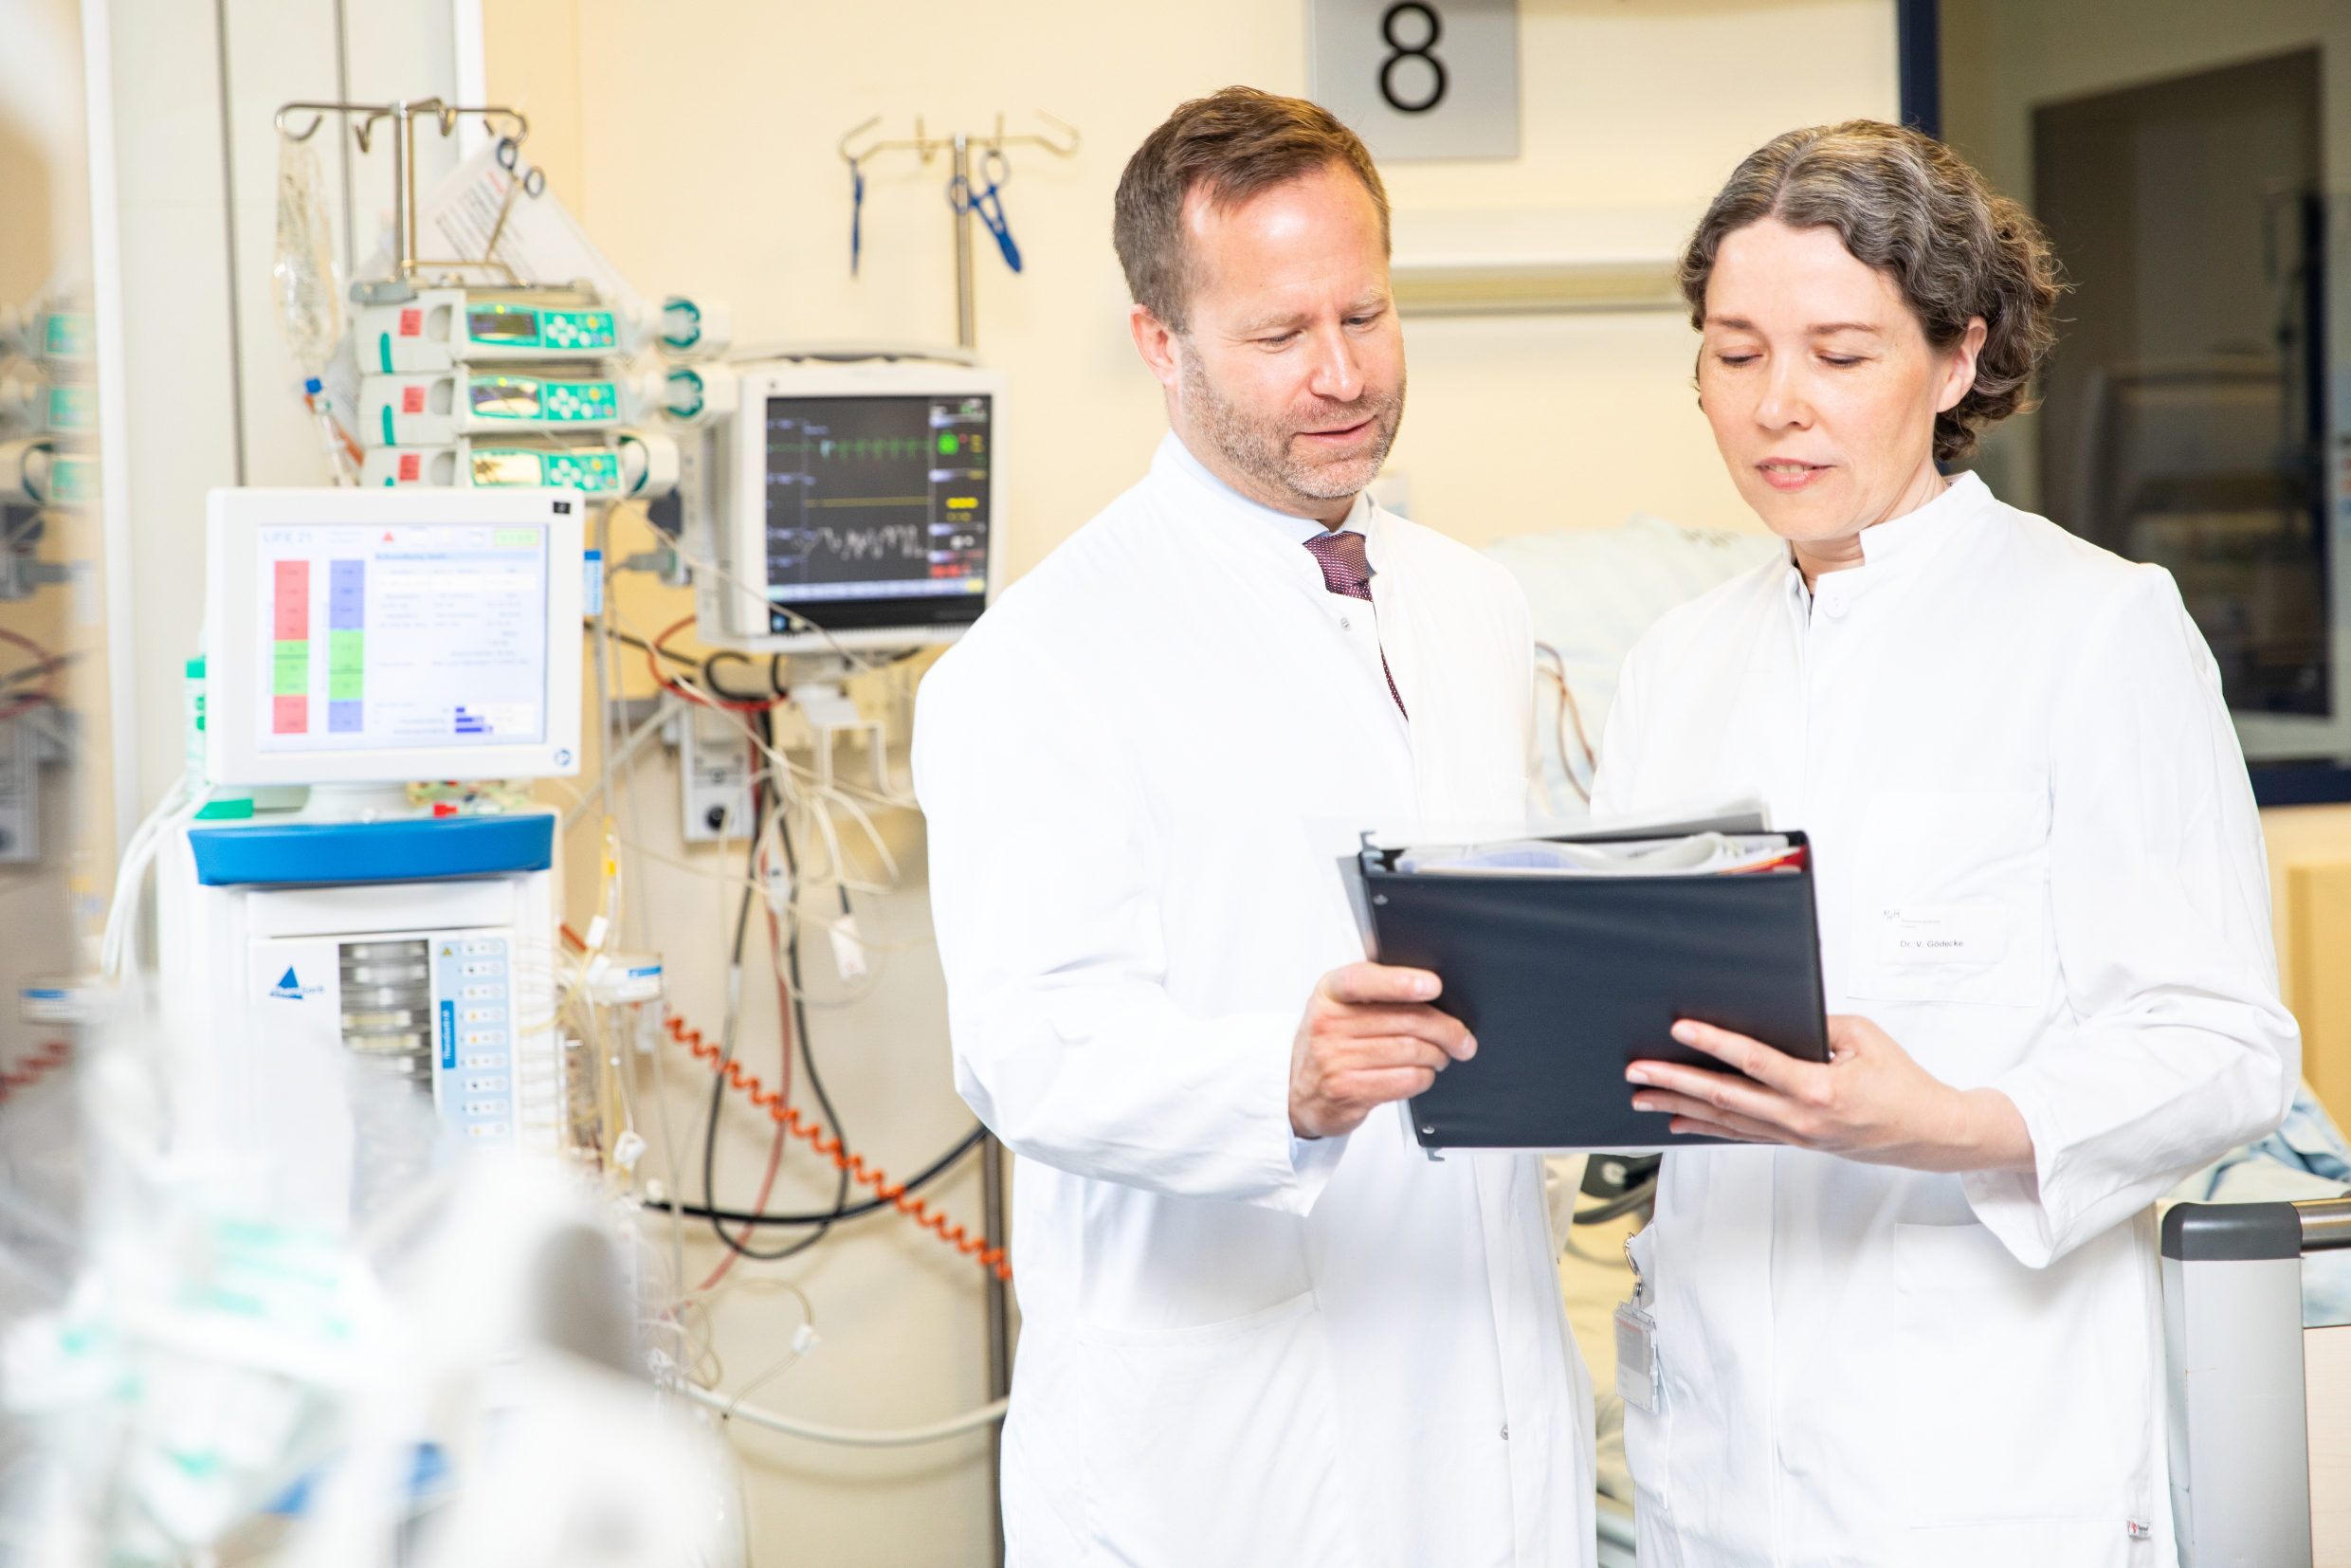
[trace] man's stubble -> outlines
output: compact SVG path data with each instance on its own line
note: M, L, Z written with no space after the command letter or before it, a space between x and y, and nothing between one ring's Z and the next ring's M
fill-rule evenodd
M1371 418L1375 428L1370 449L1359 457L1317 465L1302 461L1290 450L1290 410L1269 419L1256 418L1222 395L1206 372L1199 356L1186 342L1177 356L1184 406L1195 428L1234 468L1303 502L1327 502L1351 498L1375 479L1395 439L1404 407L1405 386L1401 375L1394 392L1371 392L1347 404L1322 403L1310 412L1314 424L1343 427Z

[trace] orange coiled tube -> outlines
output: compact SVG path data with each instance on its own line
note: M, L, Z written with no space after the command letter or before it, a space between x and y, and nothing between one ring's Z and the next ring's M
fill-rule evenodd
M923 1199L911 1194L816 1124L804 1120L797 1109L783 1103L781 1094L764 1087L759 1078L736 1062L726 1062L723 1070L729 1084L790 1132L805 1140L816 1153L828 1158L924 1229L1007 1281L1012 1276L1004 1248L991 1246L986 1236L973 1237L962 1225L951 1225L944 1215L931 1212ZM665 1020L668 1033L696 1058L718 1067L723 1051L674 1014Z
M52 1041L46 1043L22 1058L15 1068L0 1071L0 1101L5 1101L16 1090L28 1086L64 1064L70 1054L70 1048L64 1041Z

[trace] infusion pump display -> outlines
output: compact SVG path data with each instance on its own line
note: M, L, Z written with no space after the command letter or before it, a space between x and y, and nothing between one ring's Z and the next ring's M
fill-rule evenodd
M500 746L540 743L548 735L549 555L547 531L539 526L388 525L264 526L251 563L259 606L255 746L262 753Z
M764 400L765 592L770 604L791 611L771 611L771 630L786 632L795 615L830 630L961 626L976 619L987 601L993 397L934 392L920 395L771 396Z

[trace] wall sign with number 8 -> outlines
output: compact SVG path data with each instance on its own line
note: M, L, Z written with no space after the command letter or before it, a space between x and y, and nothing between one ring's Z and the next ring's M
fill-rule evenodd
M1394 160L1517 157L1520 152L1519 0L1305 0L1312 98L1359 134L1381 165Z
M1387 105L1402 114L1421 114L1433 110L1443 101L1450 82L1444 64L1432 51L1444 34L1442 19L1435 8L1419 0L1400 0L1387 8L1380 20L1380 35L1393 51L1382 61L1377 78L1380 96ZM1396 78L1399 66L1415 60L1425 67L1429 82L1428 89L1415 99L1398 95ZM1399 35L1399 23L1404 23L1403 31L1419 33L1418 41L1409 42Z

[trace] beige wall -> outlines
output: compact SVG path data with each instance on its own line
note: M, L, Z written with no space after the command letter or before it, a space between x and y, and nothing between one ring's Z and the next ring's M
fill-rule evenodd
M1037 129L1036 106L1080 126L1086 142L1074 161L1017 151L1004 200L1028 269L1014 278L982 238L977 260L978 344L1012 379L1011 559L1023 571L1139 475L1162 427L1157 388L1137 361L1121 326L1126 296L1107 240L1109 196L1127 153L1176 100L1238 81L1295 92L1304 86L1303 8L1230 1L1174 10L1102 4L1019 3L978 13L933 0L876 9L712 3L685 10L611 0L492 0L485 9L489 86L533 112L535 155L619 268L645 291L689 285L734 302L740 339L953 341L955 320L945 164L888 155L869 171L863 278L848 276L849 174L833 149L843 134L874 114L901 137L920 113L932 130ZM1518 160L1394 166L1385 173L1398 209L1701 203L1750 147L1794 123L1894 111L1891 8L1882 0L1789 4L1527 0L1522 9L1526 155ZM1412 406L1395 456L1422 518L1473 541L1538 526L1611 526L1639 508L1695 522L1747 523L1688 393L1692 338L1671 317L1412 322ZM1784 59L1789 38L1803 39L1801 67L1751 71L1752 60Z

